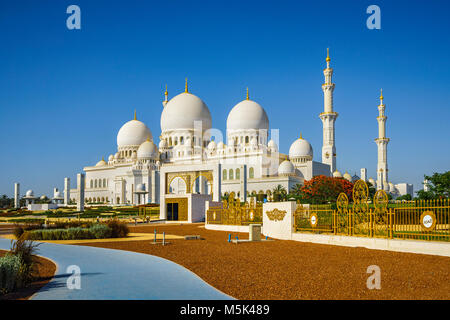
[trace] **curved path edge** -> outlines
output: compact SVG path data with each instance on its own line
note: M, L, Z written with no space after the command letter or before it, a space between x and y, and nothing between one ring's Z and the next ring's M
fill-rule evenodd
M31 297L35 300L174 300L227 300L232 298L208 284L193 272L174 262L152 255L122 250L118 250L85 246L54 244L40 242L37 254L51 260L57 265L57 269L52 280ZM9 250L11 241L7 239L0 239L0 249ZM67 268L70 266L77 266L72 268L80 270L80 276L76 277L73 271ZM79 278L80 289L77 289L77 282Z

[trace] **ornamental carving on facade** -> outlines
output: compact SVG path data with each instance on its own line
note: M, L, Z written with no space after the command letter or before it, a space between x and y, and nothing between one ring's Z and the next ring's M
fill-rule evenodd
M274 221L282 221L284 218L287 212L288 211L282 210L278 210L276 207L275 209L271 211L267 211L266 214L269 219L269 220Z

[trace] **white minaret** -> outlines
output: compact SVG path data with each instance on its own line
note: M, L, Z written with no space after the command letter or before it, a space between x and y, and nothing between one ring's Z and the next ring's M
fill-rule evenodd
M333 110L333 93L335 85L332 81L333 70L330 66L329 50L327 47L327 56L326 60L327 64L327 68L323 71L325 78L325 83L321 86L324 94L324 111L319 116L323 123L323 136L322 159L322 163L330 165L331 175L336 169L336 159L335 136L335 127L334 129L335 122L339 114Z
M85 191L85 175L82 173L78 173L77 176L78 201L77 204L77 211L81 211L82 212L84 211Z
M20 208L20 185L19 183L15 183L14 198L14 206L16 209Z
M361 168L360 171L360 179L366 182L367 182L367 169L365 168Z
M378 153L377 176L377 190L382 189L386 191L389 191L388 178L387 151L387 146L390 139L386 137L386 122L387 118L385 115L385 106L383 102L383 95L381 89L380 101L380 105L378 106L379 114L377 118L379 132L378 137L375 141L378 147Z
M64 180L64 204L68 206L70 203L70 178L66 177Z

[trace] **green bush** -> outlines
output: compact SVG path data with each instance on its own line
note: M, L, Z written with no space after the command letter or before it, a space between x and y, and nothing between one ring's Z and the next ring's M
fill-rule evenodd
M101 239L110 238L112 234L112 229L106 225L102 224L96 224L89 228L89 230L96 239Z
M126 223L121 222L117 220L110 220L109 222L108 220L107 226L112 230L111 237L114 238L122 238L127 236L129 232L129 229Z
M0 258L0 294L4 294L25 286L33 280L33 271L34 263L32 257L36 250L38 245L35 244L31 241L25 240L23 237L12 243L10 251L6 256Z
M20 276L21 272L21 262L20 257L8 254L5 256L0 258L0 294L5 294L13 291L18 288L22 285L22 281Z

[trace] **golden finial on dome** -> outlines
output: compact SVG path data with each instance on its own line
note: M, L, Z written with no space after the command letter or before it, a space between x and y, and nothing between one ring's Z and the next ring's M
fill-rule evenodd
M150 138L148 136L146 140L148 142L150 142Z
M246 100L249 100L249 90L247 86L246 95Z
M188 80L189 79L185 78L185 93L188 93Z
M136 113L136 108L134 111L134 120L137 120Z
M330 60L329 52L329 48L327 48L327 55L326 62L330 62L331 58Z
M379 91L381 91L380 98L381 101L384 99L382 89Z
M304 139L302 137L302 133L300 131L300 135L299 139Z
M165 92L164 93L166 97L168 95L167 84L165 86Z

